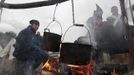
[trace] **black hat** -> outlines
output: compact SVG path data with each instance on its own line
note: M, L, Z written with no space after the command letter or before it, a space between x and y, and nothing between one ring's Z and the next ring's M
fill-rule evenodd
M35 24L39 25L39 21L34 19L33 19L28 22L31 24Z

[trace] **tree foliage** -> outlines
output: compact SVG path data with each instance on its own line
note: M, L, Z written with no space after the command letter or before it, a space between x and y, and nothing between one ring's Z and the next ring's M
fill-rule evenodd
M11 39L11 38L15 38L16 37L16 33L15 33L11 31L9 32L4 32L6 33L0 32L0 44L3 49L8 43Z

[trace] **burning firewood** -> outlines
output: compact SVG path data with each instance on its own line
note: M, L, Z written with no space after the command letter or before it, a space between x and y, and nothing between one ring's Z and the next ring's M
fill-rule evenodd
M55 72L59 72L60 68L59 59L57 58L49 57L49 58L45 64L44 64L42 68L44 71Z

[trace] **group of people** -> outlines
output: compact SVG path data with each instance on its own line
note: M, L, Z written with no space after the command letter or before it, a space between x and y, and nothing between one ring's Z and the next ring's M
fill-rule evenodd
M95 69L99 69L100 64L109 64L116 63L120 64L115 60L111 58L116 54L126 53L129 52L129 48L126 36L126 32L125 25L123 23L121 14L118 13L118 8L117 6L113 6L112 5L111 12L112 15L106 18L106 21L103 21L102 14L103 16L103 10L97 5L96 4L97 9L94 12L93 16L88 19L87 21L87 25L89 29L91 38L91 43L94 49L95 49L92 53L93 56L92 56L96 62L97 65Z
M118 9L117 6L113 6L111 9L111 11L112 15L108 17L106 21L103 21L102 14L103 16L103 10L97 5L96 4L97 8L94 12L93 16L88 19L87 24L89 28L91 41L94 48L97 49L104 49L111 50L111 49L115 50L120 49L120 48L125 50L129 48L128 47L124 37L125 37L125 28L123 24L121 19L121 15L118 13ZM13 54L18 60L22 60L32 62L33 68L36 69L42 62L46 62L46 61L48 58L48 53L44 50L43 50L41 46L42 46L42 39L39 35L39 32L38 35L36 34L40 24L38 20L34 20L34 19L28 22L31 24L26 28L20 32L16 38L15 50ZM121 45L122 44L124 45Z
M118 12L118 10L117 6L113 6L111 9L111 11L112 15L106 18L108 19L105 21L104 22L102 17L103 13L103 10L97 5L96 4L97 8L94 12L93 16L88 19L87 24L89 28L91 37L91 41L94 47L94 48L99 49L103 49L107 50L111 52L114 52L111 50L121 50L125 49L123 50L128 50L128 47L127 42L125 38L126 34L125 31L126 31L122 21L121 16Z

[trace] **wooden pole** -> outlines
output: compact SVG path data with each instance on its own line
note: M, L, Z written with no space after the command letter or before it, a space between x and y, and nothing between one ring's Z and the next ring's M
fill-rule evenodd
M48 1L42 1L29 3L19 4L12 4L0 2L0 7L4 8L13 9L20 9L33 8L37 7L48 6L53 5L57 3L61 3L69 0L50 0Z
M127 13L125 9L125 2L124 4L125 1L124 0L120 0L120 3L122 15L123 25L125 26L126 30L126 36L128 41L130 54L129 59L129 65L130 69L134 69L134 59L133 61L134 57L134 49L133 45L134 47L133 39L130 33L130 27L128 23Z
M128 19L126 9L125 11L125 7L124 0L120 0L120 3L122 15L123 26L124 25L126 29L126 37L128 41L130 52L133 52L134 50L133 46L134 46L133 44L132 37L130 33L130 27L128 23Z

